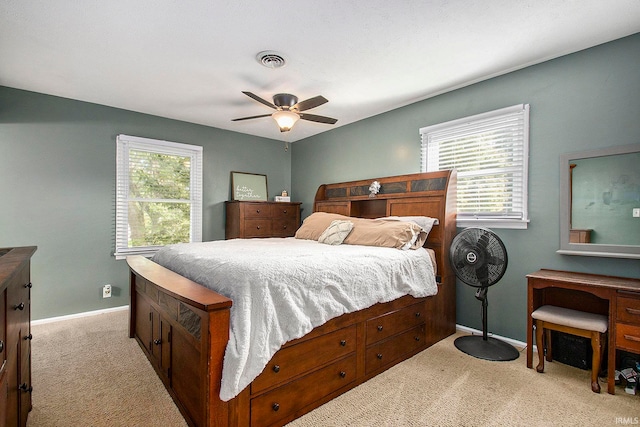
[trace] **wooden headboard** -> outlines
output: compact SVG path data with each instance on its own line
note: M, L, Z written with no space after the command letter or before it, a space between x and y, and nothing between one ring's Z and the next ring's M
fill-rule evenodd
M321 185L317 190L314 202L314 212L325 212L364 218L375 218L387 216L427 216L439 219L439 224L434 226L424 246L435 250L438 272L442 283L450 283L455 287L455 279L449 263L449 248L456 231L456 171L441 171L435 172L411 174ZM381 186L375 197L370 197L369 187L373 181L378 181Z

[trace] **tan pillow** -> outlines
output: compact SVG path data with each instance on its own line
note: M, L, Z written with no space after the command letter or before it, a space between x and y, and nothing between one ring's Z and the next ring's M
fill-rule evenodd
M410 222L414 222L421 226L424 231L428 234L431 230L433 226L439 224L439 219L435 218L423 216L392 216L386 217L380 219L391 219L401 221Z
M342 243L346 244L388 247L400 249L418 249L426 242L427 235L418 224L411 222L404 222L395 220L351 218L354 223L354 227L352 231Z
M305 219L301 227L297 231L294 237L301 239L318 240L322 234L331 224L335 220L350 221L354 225L353 229L342 243L346 244L389 247L401 249L416 249L422 247L428 236L416 222L407 222L390 219L368 219L352 217L337 214L321 212L315 212Z
M353 222L349 221L339 220L333 220L329 226L320 236L318 240L319 243L323 243L331 245L338 245L342 244L345 239L349 234L352 230L354 226Z
M300 228L296 231L295 238L302 239L315 240L317 241L324 231L330 226L332 221L337 220L347 220L351 221L353 218L346 216L337 214L321 212L314 212L306 218Z

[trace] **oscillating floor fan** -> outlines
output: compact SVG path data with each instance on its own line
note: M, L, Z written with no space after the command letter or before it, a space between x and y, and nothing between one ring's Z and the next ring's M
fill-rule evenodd
M472 227L465 229L454 237L450 249L450 258L453 269L458 279L470 286L477 288L475 297L482 302L482 322L483 332L482 336L475 335L459 337L454 342L455 346L460 350L472 356L486 360L501 361L518 359L519 353L512 345L492 337L487 337L487 292L489 287L499 281L505 273L507 265L507 254L505 246L498 236L490 230L477 227Z

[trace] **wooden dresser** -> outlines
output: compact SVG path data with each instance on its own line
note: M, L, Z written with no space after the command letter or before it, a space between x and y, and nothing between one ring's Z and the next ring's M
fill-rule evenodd
M528 283L527 342L527 367L532 368L533 322L530 314L542 305L550 305L607 315L609 320L608 331L608 393L615 394L614 369L617 349L640 354L640 279L618 277L543 269L527 275Z
M226 201L226 218L225 235L226 239L241 238L291 237L293 236L300 225L300 202L268 202Z
M0 248L0 426L12 427L17 426L26 427L28 414L31 409L31 346L30 319L30 260L36 249L35 245L30 247Z

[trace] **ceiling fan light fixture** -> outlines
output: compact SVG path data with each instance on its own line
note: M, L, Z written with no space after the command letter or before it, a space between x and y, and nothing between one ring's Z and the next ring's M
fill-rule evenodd
M300 118L300 116L293 112L284 110L280 110L273 113L272 116L278 125L280 132L286 132L290 131L295 124Z

